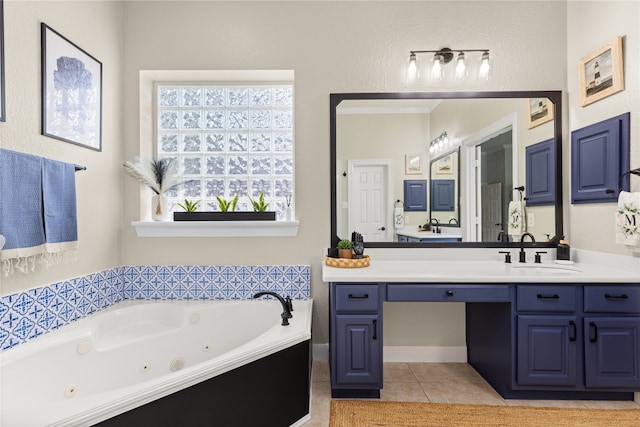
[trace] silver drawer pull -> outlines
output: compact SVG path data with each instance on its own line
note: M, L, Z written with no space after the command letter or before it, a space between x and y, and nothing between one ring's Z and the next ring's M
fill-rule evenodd
M607 299L627 299L629 298L627 294L616 295L612 295L607 293L605 293L604 297Z
M364 295L357 295L349 294L348 297L350 299L368 299L369 295L365 293Z

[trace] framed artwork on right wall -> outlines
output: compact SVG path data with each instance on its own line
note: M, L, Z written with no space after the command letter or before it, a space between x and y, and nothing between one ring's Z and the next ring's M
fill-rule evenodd
M578 74L580 101L581 106L585 106L592 103L624 90L623 65L622 42L622 37L617 37L579 60Z

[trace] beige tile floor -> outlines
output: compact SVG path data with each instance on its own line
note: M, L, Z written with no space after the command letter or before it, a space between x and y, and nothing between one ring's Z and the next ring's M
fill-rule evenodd
M606 401L565 401L531 400L505 400L469 365L461 363L384 363L384 387L381 391L381 400L444 403L463 403L476 404L562 407L628 409L640 409L640 404L634 402ZM311 420L304 424L304 427L327 427L329 423L330 393L330 380L328 363L314 361L312 380L312 397Z

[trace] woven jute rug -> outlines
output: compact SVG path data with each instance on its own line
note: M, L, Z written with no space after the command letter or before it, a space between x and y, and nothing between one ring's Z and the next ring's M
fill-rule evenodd
M357 400L331 400L330 427L390 427L497 426L542 427L640 427L640 410L584 409L478 405L464 404L442 404L406 402L371 401Z

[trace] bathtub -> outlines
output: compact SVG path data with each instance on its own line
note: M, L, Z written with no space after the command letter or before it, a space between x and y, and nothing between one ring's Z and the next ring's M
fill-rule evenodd
M287 379L287 375L273 377L282 366L303 367L292 371L300 385L293 393L306 395L305 407L294 409L293 421L285 425L299 425L308 419L309 374L312 300L294 301L294 313L289 326L281 326L282 307L278 301L272 300L213 301L175 301L169 302L125 301L0 354L0 425L6 427L21 426L88 426L103 422L107 425L128 425L125 417L134 416L149 421L149 413L165 421L146 425L173 425L167 418L177 411L194 419L181 425L195 425L193 420L209 416L217 420L224 410L231 412L253 407L259 402L247 401L248 396L255 400L283 393L271 378ZM285 394L283 402L276 402L279 411L287 411L290 400ZM209 415L193 413L202 410L202 394L210 411ZM303 358L286 353L291 349L301 346ZM235 401L229 401L233 387L228 384L238 385ZM241 372L256 363L254 370L247 376ZM282 415L274 424L283 427ZM263 361L275 360L273 367ZM162 415L161 410L168 409L168 414ZM204 385L214 388L198 389Z

